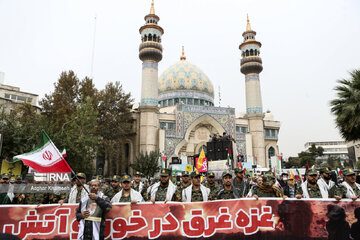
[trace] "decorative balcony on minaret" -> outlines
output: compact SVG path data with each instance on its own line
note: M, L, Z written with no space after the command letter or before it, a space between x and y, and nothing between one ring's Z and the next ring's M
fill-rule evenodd
M240 44L239 48L241 51L242 58L241 61L241 72L245 75L246 89L246 106L247 114L263 114L259 74L263 69L260 54L261 43L255 40L256 32L252 30L250 24L248 16L247 18L247 26L246 30L242 35L244 38L243 42Z

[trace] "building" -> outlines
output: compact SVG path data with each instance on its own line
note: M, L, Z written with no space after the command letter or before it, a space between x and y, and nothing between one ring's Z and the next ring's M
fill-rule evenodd
M351 141L346 143L347 147L347 150L349 159L354 166L356 162L360 160L360 141Z
M37 105L38 99L38 95L30 93L20 91L20 89L21 88L3 84L4 82L4 73L0 73L0 104L4 109L6 113L9 113L16 108L17 105L26 102L30 104L36 108L40 113L40 109Z
M323 159L327 159L330 157L344 159L349 159L347 143L344 141L323 141L321 142L306 142L304 146L306 152L313 145L315 145L315 147L321 147L324 149L323 156L319 158Z
M243 155L247 161L252 161L262 167L268 167L271 156L279 155L279 149L277 144L280 122L274 120L272 113L263 111L260 84L260 74L263 68L260 53L261 43L255 39L256 33L251 27L248 17L246 30L243 34L243 41L239 46L241 57L241 66L240 71L245 75L246 97L246 113L237 113L233 107L217 107L214 103L214 88L210 79L200 68L188 61L183 50L179 60L168 68L159 76L158 65L162 58L163 49L161 41L165 30L158 24L160 18L155 13L154 2L152 2L150 12L145 18L145 24L140 27L141 42L139 48L139 57L142 62L142 76L141 99L140 104L133 108L133 116L135 124L135 134L126 140L124 158L126 163L134 162L137 153L159 150L166 158L192 156L198 154L203 147L206 151L206 143L212 134L216 133L221 135L225 132L233 136L236 141L233 145L234 153Z

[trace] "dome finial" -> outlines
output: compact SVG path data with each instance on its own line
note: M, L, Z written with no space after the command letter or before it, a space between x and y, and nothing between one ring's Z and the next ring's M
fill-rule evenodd
M155 15L154 2L154 0L152 0L151 6L150 13L151 14Z
M184 46L182 46L182 57L181 55L180 60L186 60L186 58L184 54Z
M248 14L247 15L247 26L246 31L253 31L251 29L250 22Z

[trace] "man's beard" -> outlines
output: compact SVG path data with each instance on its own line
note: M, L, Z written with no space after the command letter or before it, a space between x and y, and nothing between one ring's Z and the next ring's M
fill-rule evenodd
M329 176L325 176L324 174L324 179L326 180L330 180L332 178Z
M307 181L311 184L316 184L318 182L315 180L309 180Z

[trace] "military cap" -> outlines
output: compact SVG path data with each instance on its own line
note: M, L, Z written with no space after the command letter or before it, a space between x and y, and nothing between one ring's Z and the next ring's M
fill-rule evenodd
M191 178L193 178L201 175L197 170L195 171L194 171L190 174Z
M114 181L119 182L121 179L121 177L117 175L115 175L112 177L112 181Z
M190 176L189 172L187 171L183 171L182 174L182 176Z
M353 169L351 168L345 168L342 172L344 176L356 175L355 174L355 173Z
M280 175L282 176L287 175L285 176L289 176L289 174L285 172L284 172Z
M244 171L243 168L237 167L234 169L235 174L236 173L242 173Z
M101 175L97 175L95 179L98 180L102 180L103 178L103 176Z
M131 177L128 175L124 175L121 180L121 183L126 182L131 182Z
M80 173L82 172L78 173L75 175L79 178L87 179L86 178L86 177L85 173Z
M268 171L264 173L263 176L266 177L270 177L275 178L275 176L274 172Z
M322 169L321 167L319 171L321 175L321 173L324 173L330 174L331 173L331 169L328 167L322 167Z
M207 175L207 177L215 177L215 173L213 172L208 172Z
M163 177L170 176L170 170L165 168L163 168L162 170L161 168L160 175L161 176L165 176Z
M18 180L22 180L22 176L20 175L16 175L15 179Z
M134 174L135 177L136 175L143 176L141 175L143 174L138 171L137 170Z
M232 178L232 172L229 170L227 170L222 173L222 177L223 179L226 175L230 175Z
M11 175L9 173L6 173L2 174L2 179L10 179Z
M306 175L317 175L317 173L316 169L311 168L306 171Z

